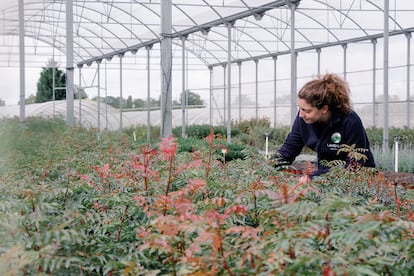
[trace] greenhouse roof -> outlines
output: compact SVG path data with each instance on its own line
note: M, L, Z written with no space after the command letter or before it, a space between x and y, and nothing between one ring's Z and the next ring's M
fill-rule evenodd
M85 0L73 0L74 62L79 66L104 59L110 60L113 56L128 53L133 53L149 47L156 47L164 35L173 36L175 45L180 45L185 37L185 47L206 66L225 64L228 58L228 38L230 33L232 42L231 62L240 62L290 53L292 32L291 25L294 21L294 40L297 51L322 48L328 46L345 44L349 42L369 41L384 36L384 5L389 2L389 34L410 33L413 29L414 1L356 0L282 0L275 1L255 0L188 0L172 1L172 34L166 34L161 34L161 7L160 0L109 0L105 1ZM66 44L66 1L58 0L24 0L24 14L25 38L32 38L33 43L26 43L26 56L37 55L50 56L52 52L64 56ZM0 33L2 37L0 61L0 66L17 66L19 58L18 52L19 16L18 0L1 0L0 5ZM295 21L292 20L291 5L296 6ZM29 58L28 63L37 61Z

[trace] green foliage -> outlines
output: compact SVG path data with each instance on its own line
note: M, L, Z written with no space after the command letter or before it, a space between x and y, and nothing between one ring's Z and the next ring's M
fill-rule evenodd
M4 119L0 121L0 159L4 169L14 169L18 168L23 169L39 165L40 167L52 164L60 158L60 154L67 148L59 149L55 148L56 143L53 141L58 141L63 144L67 135L65 123L60 117L50 121L46 124L44 119L32 118L28 118L25 123L20 124L17 118L12 119Z
M263 149L265 138L267 133L268 136L270 132L270 121L265 118L259 120L254 119L242 121L234 124L234 126L240 130L242 134L237 138L244 144L254 146L254 147Z
M383 128L367 128L367 134L370 141L376 165L379 169L386 170L394 170L395 164L395 138L398 137L399 146L398 150L399 160L399 171L406 172L414 172L414 149L413 145L414 137L414 129L404 128L397 128L393 127L389 129L389 148L388 152L384 152L383 145Z
M394 146L391 147L388 152L384 152L382 146L373 146L372 149L377 168L381 170L385 170L392 171L395 169L395 150L396 150ZM399 145L398 152L398 171L405 172L414 173L414 147L410 145L406 145L402 144L404 145Z
M414 130L412 127L411 129L407 128L398 128L392 127L390 128L389 129L389 148L390 146L391 148L394 143L394 138L399 137L400 144L412 146L412 141L414 141ZM371 144L375 147L376 146L381 146L383 143L383 129L381 128L367 128L366 131Z
M274 150L280 146L284 141L287 135L290 130L290 127L284 127L272 128L270 125L270 120L267 118L256 119L252 118L254 119L246 120L234 123L234 127L238 129L242 133L237 137L240 142L244 144L253 146L261 150L265 150L266 135L268 138L268 144L269 148Z
M290 127L283 126L279 126L281 127L271 129L271 131L269 135L269 140L272 141L273 141L274 145L278 146L282 145L287 136L290 131Z
M226 137L227 135L227 128L224 126L211 126L206 124L204 125L191 125L186 127L186 133L187 137L192 137L202 139L206 137L210 134L210 129L213 129L214 133L215 134L221 137ZM173 135L176 137L181 137L182 135L182 129L180 125L179 127L175 127L172 131ZM241 132L236 128L231 130L231 133L232 137L237 135Z
M133 99L131 95L126 99L118 97L108 96L105 98L101 98L100 100L115 108L119 109L122 100L122 105L123 109L143 109L147 107L147 99ZM190 91L188 93L188 106L195 105L203 105L204 103L200 95ZM160 107L160 99L150 98L150 108L156 108ZM181 106L181 94L179 101L172 104ZM98 100L98 98L94 96L93 100Z
M43 67L41 72L40 77L37 83L37 89L36 98L35 102L38 103L45 102L53 100L53 74L55 81L55 100L59 100L66 99L66 90L61 88L66 86L66 77L65 73L61 70L57 68L53 68Z
M246 145L238 143L228 143L222 139L215 139L213 147L214 152L213 152L215 159L228 162L237 159L244 159L248 158L252 153L257 154L257 151L254 150L254 148L248 147ZM203 151L207 151L209 146L206 140L193 137L188 137L184 138L177 138L178 146L178 152L188 152Z
M253 118L248 120L243 120L239 122L235 122L233 125L237 128L243 133L248 133L252 132L252 129L256 127L259 127L265 129L269 129L270 127L270 121L268 118L264 118L258 119Z
M277 275L411 275L414 270L414 219L413 206L414 190L390 182L383 175L372 169L346 170L339 164L333 164L329 174L307 183L299 182L297 176L275 170L253 150L245 149L246 157L223 161L223 148L227 155L240 146L227 145L221 135L210 132L201 139L169 137L150 144L132 140L130 129L125 133L97 133L83 129L67 127L62 120L31 119L23 124L14 119L0 121L0 274L20 275ZM350 147L342 150L357 159L359 151Z
M237 159L246 159L252 155L253 154L257 154L257 150L256 152L253 147L247 147L246 145L238 143L226 143L223 145L219 145L216 151L217 155L221 155L221 159L224 159L226 162L231 161Z
M203 139L198 138L194 137L184 137L186 138L179 137L178 139L177 137L178 147L178 152L193 152L197 150L207 150L208 148L208 142Z
M142 99L133 99L131 95L130 97L129 95L127 99L124 98L111 96L106 96L108 97L101 97L100 100L115 108L119 109L120 107L121 99L122 101L122 108L125 109L133 109L137 108L138 109L146 108L147 104L146 106L147 101ZM150 107L159 107L160 105L160 101L152 98L150 98ZM95 97L91 100L93 100L97 101L99 97Z
M137 125L137 126L125 129L123 129L123 134L128 137L132 140L134 139L134 132L135 134L135 139L137 144L148 143L147 138L147 134L148 130L147 126L143 125ZM160 126L150 126L149 133L150 131L150 142L151 144L155 143L159 141L160 130Z
M196 105L204 105L204 101L202 100L200 95L196 93L186 90L186 92L184 96L187 98L185 98L186 104L187 106ZM179 105L182 105L183 99L183 93L181 93L178 102Z
M32 104L36 103L36 96L32 94L30 96L25 99L25 104Z

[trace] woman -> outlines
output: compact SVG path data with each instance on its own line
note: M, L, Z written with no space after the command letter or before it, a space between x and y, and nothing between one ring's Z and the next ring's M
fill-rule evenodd
M305 84L300 90L298 94L298 103L299 111L296 117L291 130L282 146L275 155L276 161L276 166L292 163L296 157L301 153L303 147L306 146L317 153L318 165L317 169L312 174L301 179L301 181L306 181L315 176L328 172L329 168L323 165L321 161L344 160L348 166L351 160L345 152L338 154L338 150L344 145L354 146L358 149L363 149L366 159L358 161L360 165L368 167L375 167L375 163L365 129L359 116L352 110L349 95L349 88L347 84L342 78L335 74L326 74Z

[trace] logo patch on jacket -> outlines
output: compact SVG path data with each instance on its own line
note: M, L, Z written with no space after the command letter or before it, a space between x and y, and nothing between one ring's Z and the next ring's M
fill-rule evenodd
M340 143L341 141L341 134L338 132L336 132L332 134L331 137L331 141L336 144Z

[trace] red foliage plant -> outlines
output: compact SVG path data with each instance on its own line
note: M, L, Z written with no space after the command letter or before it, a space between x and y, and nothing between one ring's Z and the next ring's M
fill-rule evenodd
M173 174L173 162L176 154L177 146L175 139L172 135L171 135L166 138L161 138L160 149L166 159L169 163L168 168L168 179L166 188L165 193L165 200L167 201L168 196L171 183ZM164 215L165 217L167 210L167 202L165 202Z

